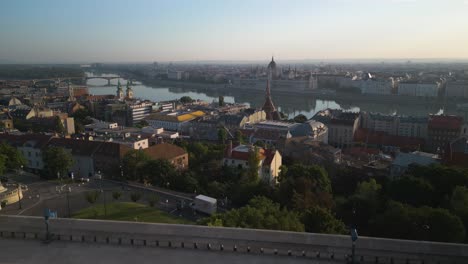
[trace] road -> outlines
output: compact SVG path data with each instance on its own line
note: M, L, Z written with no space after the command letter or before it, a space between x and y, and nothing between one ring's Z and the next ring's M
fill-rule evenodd
M285 263L307 263L309 264L338 263L327 260L319 260L307 258L282 256L253 254L201 250L174 248L138 247L98 244L93 244L74 242L54 241L48 245L36 240L8 239L0 239L0 263L13 263L56 264L67 263L71 264L75 263L79 264L84 263L188 263L192 264L207 263L239 264L248 263L268 264Z
M8 205L0 211L0 214L39 216L43 216L45 207L57 213L58 217L67 217L80 210L90 206L85 197L85 193L90 191L103 190L97 202L103 204L113 202L112 192L119 191L122 195L118 201L131 201L130 196L132 192L137 192L142 193L142 197L139 203L147 204L147 197L151 194L156 194L159 198L159 203L156 207L167 212L191 221L195 221L204 216L195 212L188 206L193 198L189 195L159 188L145 186L137 183L123 184L118 182L107 180L92 179L88 182L84 183L78 182L52 181L45 181L32 174L23 173L22 175L13 174L9 175L9 183L5 185L10 188L16 188L16 184L20 183L27 186L27 190L23 190L23 196L20 209L18 203ZM185 201L186 208L178 211L177 206L181 199Z

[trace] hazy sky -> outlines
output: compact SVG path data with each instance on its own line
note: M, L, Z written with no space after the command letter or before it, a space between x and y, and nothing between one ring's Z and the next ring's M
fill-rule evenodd
M0 0L0 63L89 62L115 62L201 60L265 60L273 54L280 60L295 59L400 58L468 58L468 0L271 0L267 1L243 0L97 0Z

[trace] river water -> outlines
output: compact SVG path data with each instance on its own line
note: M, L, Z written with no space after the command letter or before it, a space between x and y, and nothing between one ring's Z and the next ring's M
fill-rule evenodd
M402 104L397 102L391 103L354 101L351 97L345 100L323 100L317 99L312 95L300 95L296 94L290 95L275 95L273 90L272 99L279 110L285 113L291 118L299 114L303 114L310 118L318 111L328 108L341 109L351 111L360 111L379 112L385 114L396 114L415 116L426 116L430 113L434 114L441 112L441 105L436 103L430 103L422 105ZM132 87L136 98L147 99L154 101L165 101L178 99L183 96L189 96L193 99L198 99L210 102L217 101L219 96L224 96L225 102L234 103L245 103L254 108L260 108L264 101L264 94L259 91L238 91L232 90L228 91L224 90L202 90L195 88L163 87L151 87L134 81ZM111 80L111 86L107 86L107 80L101 79L92 79L87 81L90 93L98 95L107 94L115 94L118 80L116 79ZM466 113L458 114L453 105L451 109L445 109L446 113L456 114L466 116ZM99 75L91 73L87 73L88 76L102 76L106 77L117 76L112 74L103 74ZM120 78L121 85L125 86L127 81L126 79Z

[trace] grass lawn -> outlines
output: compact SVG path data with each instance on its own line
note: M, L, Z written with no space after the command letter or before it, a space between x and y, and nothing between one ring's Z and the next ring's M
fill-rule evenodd
M160 210L142 204L130 202L116 202L107 204L107 216L104 216L104 205L102 204L91 206L73 214L73 218L90 219L105 219L109 220L132 221L144 222L178 224L194 224L191 221L171 215Z

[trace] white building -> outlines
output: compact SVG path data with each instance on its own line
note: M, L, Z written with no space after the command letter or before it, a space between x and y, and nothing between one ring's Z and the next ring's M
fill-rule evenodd
M403 117L399 117L398 128L398 136L402 136L420 138L426 139L427 137L428 125L428 118L426 117L407 117L401 116Z
M366 80L361 80L359 83L362 95L363 94L373 94L384 95L388 95L392 93L392 82L389 80L383 80L370 79Z
M129 104L127 109L129 125L132 126L136 124L147 116L150 115L153 109L153 105L155 105L151 102L145 102L147 101L143 102L138 102L131 104Z
M280 172L280 167L282 164L282 158L280 154L277 150L271 150L262 148L258 148L255 151L255 147L250 145L240 145L233 148L231 141L223 159L222 165L241 168L249 169L249 157L256 151L258 152L259 162L258 166L259 168L258 174L261 180L270 184L273 185L277 183L277 178Z
M447 82L446 87L445 93L446 97L463 98L468 98L468 82Z
M398 88L398 95L408 96L425 97L436 97L438 96L439 88L439 84L435 83L427 83L405 82L400 82Z
M182 71L169 71L167 72L168 78L168 79L175 80L182 80L183 76L184 76L184 72Z

